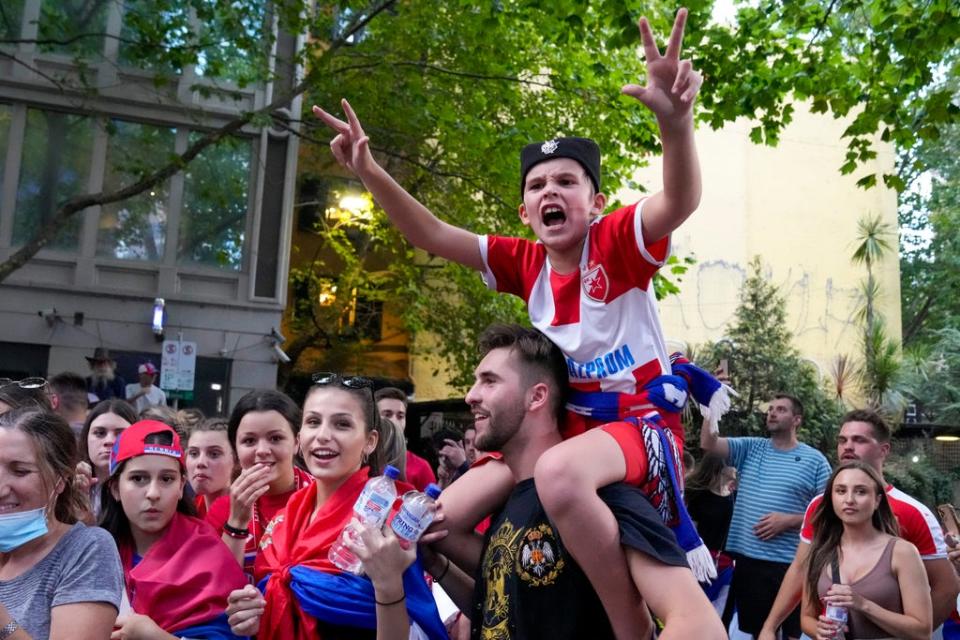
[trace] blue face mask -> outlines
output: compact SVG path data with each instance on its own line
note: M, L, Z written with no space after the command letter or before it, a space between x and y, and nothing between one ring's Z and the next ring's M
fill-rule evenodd
M45 535L48 531L45 507L32 510L0 515L0 552L8 553L35 539Z

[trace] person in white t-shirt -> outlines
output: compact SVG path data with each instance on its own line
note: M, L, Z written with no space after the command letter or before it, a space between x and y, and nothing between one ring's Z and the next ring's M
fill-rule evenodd
M166 404L166 396L163 390L153 384L157 373L156 367L149 361L138 366L139 382L127 385L125 391L126 400L134 406L138 414L145 409L151 406Z

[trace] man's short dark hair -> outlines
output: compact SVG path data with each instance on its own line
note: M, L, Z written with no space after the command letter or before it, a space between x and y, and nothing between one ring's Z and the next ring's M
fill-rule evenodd
M862 422L870 424L872 428L874 438L880 443L888 443L891 438L891 428L882 416L877 412L871 409L866 408L852 410L843 416L840 422L841 426L850 422Z
M521 377L525 384L531 385L540 381L546 381L552 388L552 409L559 419L565 405L568 388L568 371L565 358L561 350L540 331L514 324L493 324L484 331L479 340L480 357L486 356L490 351L501 348L509 348L515 353L523 369Z
M49 378L49 384L52 390L59 398L59 405L68 411L77 411L87 409L89 404L86 380L83 376L73 372L63 372Z
M400 389L395 387L386 387L376 391L374 395L375 401L378 402L384 399L393 399L401 401L406 408L408 401L406 393Z
M773 396L775 400L786 399L790 401L791 405L792 413L801 417L802 419L804 416L804 407L800 399L795 396L785 393L778 393Z

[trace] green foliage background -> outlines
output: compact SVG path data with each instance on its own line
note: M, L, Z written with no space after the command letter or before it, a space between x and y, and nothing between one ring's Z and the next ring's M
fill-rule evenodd
M635 20L645 13L658 33L667 33L677 4L634 0L488 0L481 2L454 0L308 2L304 0L127 0L117 60L152 74L158 100L171 100L174 75L191 68L198 80L194 89L204 96L260 85L280 72L277 93L291 86L281 75L294 63L303 64L308 88L306 101L335 109L340 97L348 97L365 123L376 154L409 190L447 221L478 232L524 233L517 219L517 149L530 140L575 133L596 138L605 150L604 181L608 193L629 183L635 168L660 149L655 122L643 108L618 92L622 84L643 79ZM687 2L690 12L684 51L706 78L699 100L698 121L716 128L742 117L753 120L752 140L775 146L798 101L808 101L816 111L849 118L846 161L837 170L855 174L862 186L906 187L912 176L942 162L947 177L957 153L937 151L937 140L955 135L960 114L954 86L942 78L957 78L960 6L955 0L863 0L856 2L821 0L735 2L733 24L714 21L714 1ZM488 320L523 318L517 304L484 291L474 275L405 250L394 231L375 221L353 253L335 251L328 264L351 281L343 283L399 306L409 329L437 332L442 355L453 359L452 378L464 381L463 347ZM39 52L72 55L78 72L54 79L74 101L96 112L97 72L105 51L102 33L112 0L43 0L37 44ZM946 195L929 207L938 232L932 249L938 269L932 274L918 258L905 310L941 310L945 303L931 293L951 282L955 209ZM259 113L252 124L282 128L301 118L306 174L338 176L325 145L330 135L304 114ZM863 173L861 163L876 156L876 136L908 154L895 173ZM272 66L269 53L278 42L278 31L312 36L300 55ZM789 359L775 363L775 384L814 389L809 373ZM12 1L3 24L4 46L10 46L24 1ZM154 165L130 173L130 180L177 162L159 153ZM231 257L203 245L199 259L230 263ZM333 325L315 316L310 323L330 336ZM673 285L661 280L657 292L667 295ZM750 386L751 402L766 389ZM197 128L208 127L197 114Z

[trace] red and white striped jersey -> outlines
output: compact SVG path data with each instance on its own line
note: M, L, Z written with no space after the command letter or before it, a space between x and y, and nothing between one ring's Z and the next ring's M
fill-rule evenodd
M942 530L934 515L924 504L888 484L885 491L892 511L898 522L900 530L900 537L916 546L923 560L930 560L948 557ZM801 542L812 544L813 532L812 519L815 508L823 500L823 493L812 499L806 510L800 536Z
M559 347L565 355L572 387L581 391L611 391L633 394L648 381L671 370L651 279L669 256L670 246L669 236L649 244L643 241L641 222L642 201L596 219L590 224L577 271L566 275L553 271L544 244L523 239L497 236L480 236L480 250L485 265L484 280L489 288L518 296L526 302L531 323Z

